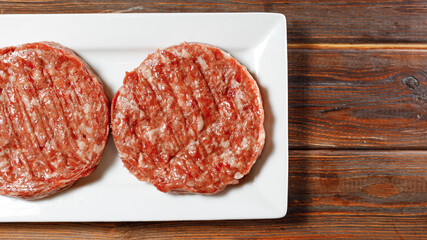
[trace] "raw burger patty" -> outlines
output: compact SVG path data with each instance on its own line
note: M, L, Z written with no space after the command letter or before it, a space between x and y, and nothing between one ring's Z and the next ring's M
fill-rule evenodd
M70 186L79 178L89 175L96 167L106 143L109 130L109 117L107 101L100 80L79 57L70 50L58 44L50 42L41 42L0 49L0 194L20 197L28 199L36 199L45 197Z
M228 54L213 46L194 43L185 43L161 50L149 55L138 68L126 74L123 85L114 97L112 104L112 131L114 140L123 163L139 180L153 183L161 192L189 192L211 194L219 192L228 184L235 184L248 173L262 150L265 138L263 125L264 115L260 93L256 82L245 68Z

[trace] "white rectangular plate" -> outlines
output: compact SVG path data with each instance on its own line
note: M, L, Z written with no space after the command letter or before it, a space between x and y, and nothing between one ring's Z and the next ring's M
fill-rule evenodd
M254 166L250 174L238 185L229 187L223 192L213 196L191 195L175 195L159 192L154 186L137 180L122 164L111 137L104 152L98 168L88 177L82 179L69 189L45 199L34 201L28 201L4 196L0 196L0 221L7 222L60 221L139 221L278 218L286 215L287 205L288 171L287 59L286 30L286 21L284 15L263 13L215 13L211 14L194 13L190 14L111 14L37 15L0 15L0 48L8 46L40 41L54 41L72 49L84 59L99 75L104 82L106 93L110 100L121 85L126 71L130 71L137 67L148 54L156 50L184 42L202 42L217 46L228 52L248 68L258 82L262 93L266 115L266 144L262 154Z

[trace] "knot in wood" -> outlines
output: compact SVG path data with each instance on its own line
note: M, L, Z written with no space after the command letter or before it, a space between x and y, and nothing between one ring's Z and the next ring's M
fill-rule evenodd
M412 76L408 76L403 78L402 77L402 82L407 88L412 89L413 89L413 90L418 88L420 84L419 85L419 81L414 77Z

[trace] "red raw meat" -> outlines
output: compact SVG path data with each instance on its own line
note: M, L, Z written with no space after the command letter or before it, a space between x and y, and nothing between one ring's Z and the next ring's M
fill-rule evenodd
M113 137L121 159L128 170L140 180L154 184L162 192L190 192L206 194L213 194L222 190L229 184L235 184L248 173L261 152L265 142L264 121L264 112L260 93L257 84L245 67L240 64L228 54L213 46L196 43L186 43L161 50L149 55L138 68L126 74L123 85L113 99L111 109L112 129Z
M106 144L109 131L109 111L106 97L100 80L90 69L85 62L70 50L56 43L50 42L38 42L0 49L0 194L5 195L16 196L27 199L37 199L53 194L70 186L79 178L89 175L96 167Z

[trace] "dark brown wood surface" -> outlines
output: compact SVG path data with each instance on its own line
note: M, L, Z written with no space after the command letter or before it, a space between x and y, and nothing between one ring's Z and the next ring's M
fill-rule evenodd
M292 148L375 149L427 149L427 50L395 49L362 49L289 49L289 143Z
M0 239L166 239L296 239L340 239L427 239L427 1L350 1L340 0L318 1L163 1L16 1L2 0L0 4L0 13L75 13L146 12L202 12L261 11L283 13L287 16L289 48L289 140L290 147L289 168L289 206L287 216L280 219L266 220L106 223L0 223Z
M427 34L427 6L426 1L407 1L403 0L387 1L354 0L350 1L340 0L311 1L289 0L278 0L274 1L264 0L222 0L218 1L194 0L179 1L171 0L155 1L151 0L115 1L96 0L82 1L53 0L45 1L23 1L1 0L0 5L0 13L6 14L13 13L94 13L159 12L274 12L286 14L288 26L288 43L405 43L425 43Z

